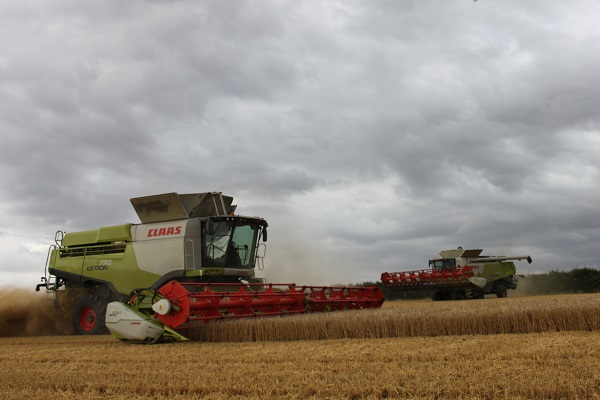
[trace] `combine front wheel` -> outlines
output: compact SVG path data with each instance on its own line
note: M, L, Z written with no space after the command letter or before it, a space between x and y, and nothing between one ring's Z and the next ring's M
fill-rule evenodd
M466 291L461 289L457 289L459 290L452 290L451 296L452 300L464 300L466 297Z
M496 292L497 298L506 298L507 296L507 290L506 286L502 285L498 285L496 288Z
M452 291L448 290L441 290L437 291L432 292L432 299L433 301L437 301L450 300L452 297Z
M87 335L102 334L107 332L105 324L106 302L99 297L94 295L83 297L75 306L72 320L75 333L79 335Z

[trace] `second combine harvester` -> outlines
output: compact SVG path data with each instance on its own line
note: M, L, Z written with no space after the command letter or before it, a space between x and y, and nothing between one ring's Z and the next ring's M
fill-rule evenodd
M532 260L530 256L481 256L482 249L466 249L460 248L449 250L444 250L439 253L441 257L429 260L429 269L398 272L386 272L381 275L381 280L384 285L392 290L405 291L419 290L424 291L432 291L432 300L462 300L468 298L478 299L482 298L487 294L495 294L498 298L507 297L507 290L517 288L518 280L515 266L512 261L526 259L530 264Z
M255 276L255 267L262 267L267 237L267 223L263 218L236 215L232 197L216 192L188 194L171 193L130 199L142 224L127 224L103 227L95 230L67 233L59 231L49 251L45 275L36 290L44 286L48 298L62 304L60 295L75 299L72 321L75 333L85 335L105 332L106 327L120 340L151 342L163 339L186 340L182 333L196 322L218 319L381 307L384 299L379 287L346 287L300 286L293 284L270 284Z

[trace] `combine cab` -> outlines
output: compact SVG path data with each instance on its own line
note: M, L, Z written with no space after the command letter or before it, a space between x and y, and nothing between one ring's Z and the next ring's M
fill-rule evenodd
M332 310L382 306L383 295L372 288L299 288L291 283L275 288L255 276L255 267L261 269L266 249L267 223L263 218L236 215L232 197L216 192L178 195L173 193L130 199L141 223L103 227L96 230L70 233L58 232L48 254L45 276L35 290L45 287L48 298L63 304L57 296L70 296L76 299L72 318L73 328L77 334L94 334L106 332L106 325L120 339L144 341L183 337L173 329L185 327L185 323L173 322L262 315L284 314L319 310L318 304L327 304L320 309ZM122 329L124 324L137 329ZM142 326L152 334L139 331ZM155 338L156 329L162 333Z
M432 291L432 300L460 300L468 298L478 299L487 294L494 294L498 297L507 297L507 289L516 289L518 282L515 265L512 260L527 260L529 264L533 261L530 256L511 256L505 257L481 256L482 249L464 250L460 248L453 250L445 250L440 252L441 258L429 260L429 269L389 273L385 272L381 276L382 283L388 288L401 291L410 290L427 290Z

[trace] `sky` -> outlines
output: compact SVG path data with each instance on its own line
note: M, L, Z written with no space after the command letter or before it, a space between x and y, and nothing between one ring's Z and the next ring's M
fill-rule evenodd
M352 283L378 280L381 273L423 268L441 249L482 248L489 255L531 255L533 264L517 263L519 274L600 266L600 85L597 80L600 69L600 1L506 0L403 0L127 1L82 2L78 0L0 2L0 286L35 287L43 274L48 250L58 229L69 232L139 221L128 199L152 194L218 191L234 197L240 214L261 216L270 223L265 268L257 273L273 282L308 284Z

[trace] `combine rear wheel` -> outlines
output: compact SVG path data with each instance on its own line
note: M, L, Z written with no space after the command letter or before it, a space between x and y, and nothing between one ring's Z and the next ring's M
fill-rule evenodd
M101 297L94 295L90 295L79 300L75 306L72 320L75 333L79 335L88 335L103 334L108 332L105 323L105 317L107 304Z
M496 292L497 298L506 298L507 296L507 290L506 286L502 285L498 285L497 287L496 285Z

